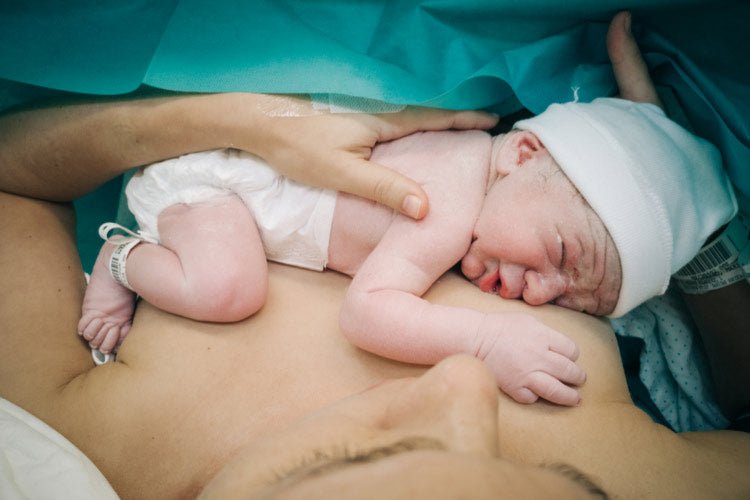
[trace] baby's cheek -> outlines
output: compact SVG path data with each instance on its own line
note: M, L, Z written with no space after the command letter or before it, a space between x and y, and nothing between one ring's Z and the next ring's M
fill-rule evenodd
M555 305L565 308L581 312L586 310L585 308L578 298L571 296L559 296L554 302Z

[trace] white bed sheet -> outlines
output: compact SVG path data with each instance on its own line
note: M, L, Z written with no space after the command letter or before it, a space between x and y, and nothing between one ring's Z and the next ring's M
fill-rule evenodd
M27 499L39 500L52 499L100 500L119 499L116 494L102 474L84 454L63 436L39 419L7 400L0 398L0 497L4 500Z

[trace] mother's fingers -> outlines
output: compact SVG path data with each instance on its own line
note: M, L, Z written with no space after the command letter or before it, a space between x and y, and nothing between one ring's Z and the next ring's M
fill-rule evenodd
M417 131L431 131L451 129L488 129L497 124L498 116L480 111L455 111L433 108L409 107L402 112L376 115L381 124L379 132L379 141L385 141L405 136Z
M410 107L400 112L379 114L353 113L270 118L267 123L268 139L263 146L263 151L255 152L285 175L300 182L350 193L379 202L415 219L423 218L428 210L428 198L419 184L405 176L369 160L373 148L377 143L394 140L419 131L457 129L486 129L495 125L499 117L487 113L475 111L456 111Z
M631 16L630 12L618 12L611 21L607 37L607 46L614 73L619 89L620 97L633 101L651 103L663 107L650 76L637 44L630 30Z
M381 203L414 219L422 219L428 212L428 198L421 186L415 181L391 169L366 159L355 158L342 165L338 175L330 180L330 187L337 190L346 192Z

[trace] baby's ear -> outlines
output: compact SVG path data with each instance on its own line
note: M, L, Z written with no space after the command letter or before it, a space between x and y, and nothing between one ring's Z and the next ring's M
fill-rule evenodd
M500 175L507 175L517 168L522 166L525 162L540 153L546 153L546 149L538 138L531 132L523 130L512 130L507 136L497 139L500 141L496 146L493 156L495 167Z

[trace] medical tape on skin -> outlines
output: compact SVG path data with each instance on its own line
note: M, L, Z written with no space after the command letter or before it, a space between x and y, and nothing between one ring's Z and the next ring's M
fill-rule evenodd
M314 110L324 113L336 114L359 113L375 114L396 113L405 109L406 105L393 104L375 99L339 94L311 94L310 97L312 106Z
M721 235L703 247L698 255L673 276L675 283L680 290L688 294L702 294L734 284L750 277L750 225L741 214L730 222Z

